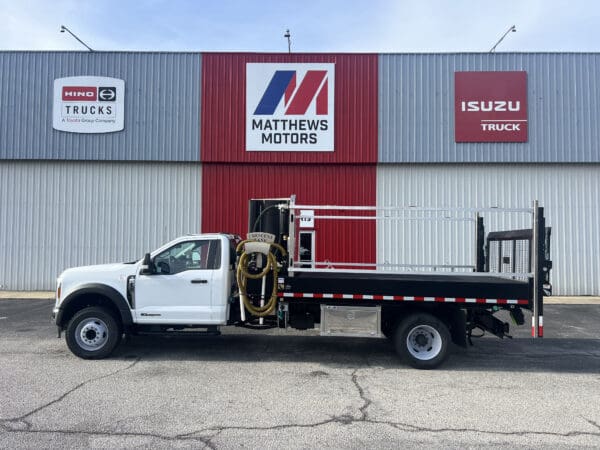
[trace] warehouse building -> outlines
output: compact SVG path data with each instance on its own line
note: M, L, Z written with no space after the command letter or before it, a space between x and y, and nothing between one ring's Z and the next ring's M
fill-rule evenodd
M552 227L553 293L563 295L600 295L600 212L600 158L598 128L600 117L600 63L599 54L557 53L433 54L299 54L92 52L0 52L0 283L0 290L52 290L57 273L71 266L140 259L144 253L183 233L223 231L246 234L249 198L281 198L296 194L299 203L427 207L529 207L536 198L545 209L547 224ZM412 221L399 225L389 220L316 223L303 230L311 240L312 259L332 262L427 265L432 264L473 265L473 222ZM499 217L489 212L489 229L529 226L531 217Z

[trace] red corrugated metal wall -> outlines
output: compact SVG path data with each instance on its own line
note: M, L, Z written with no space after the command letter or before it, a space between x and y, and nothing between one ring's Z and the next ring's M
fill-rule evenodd
M202 197L202 232L227 231L245 236L248 225L248 201L252 198L283 198L296 193L298 204L376 205L376 169L378 142L377 132L378 64L377 55L351 54L202 54L202 114L201 123ZM245 151L246 101L246 63L335 63L334 110L334 152L289 152L281 151L249 152ZM315 222L316 240L316 259L340 262L376 262L376 221L319 221Z
M202 54L202 106L201 129L201 162L233 162L314 163L377 163L377 108L378 86L377 55L355 54L214 54ZM335 63L335 152L245 152L246 79L246 62L284 63Z
M341 165L207 164L203 164L202 189L203 193L202 232L231 232L245 236L248 226L248 201L252 198L286 198L293 194L297 194L297 203L305 204L376 205L376 165ZM374 220L346 220L348 221L317 220L315 224L316 238L316 259L322 261L326 260L338 262L376 262L376 225Z

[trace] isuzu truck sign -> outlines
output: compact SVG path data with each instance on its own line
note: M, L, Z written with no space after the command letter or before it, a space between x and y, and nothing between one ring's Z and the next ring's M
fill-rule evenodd
M525 71L516 71L512 72L455 72L455 142L527 142L528 133L527 112L527 76Z
M247 63L246 68L246 151L334 151L334 95L335 65L327 63Z
M124 81L119 79L105 77L79 76L56 79L54 83L53 128L57 130L78 133L103 133L119 131L124 129Z

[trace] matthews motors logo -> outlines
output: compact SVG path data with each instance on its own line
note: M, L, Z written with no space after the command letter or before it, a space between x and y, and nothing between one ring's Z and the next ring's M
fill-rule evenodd
M118 131L124 129L124 81L119 79L104 77L82 76L55 79L54 86L53 128L57 130L78 133L101 133Z
M248 63L246 67L246 151L334 151L334 97L335 65L328 63Z

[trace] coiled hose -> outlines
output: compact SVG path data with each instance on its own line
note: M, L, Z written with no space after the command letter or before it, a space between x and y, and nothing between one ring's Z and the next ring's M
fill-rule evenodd
M278 269L277 258L272 250L279 250L284 257L287 253L281 245L274 243L264 243L251 240L246 240L239 243L236 249L237 254L240 255L236 272L236 277L240 295L246 309L254 316L263 317L271 314L275 309L277 302ZM271 296L264 306L255 306L247 295L247 279L253 279L258 280L267 276L272 270L273 282ZM254 274L249 272L249 263L251 255L257 253L263 253L266 257L266 265L260 273Z

